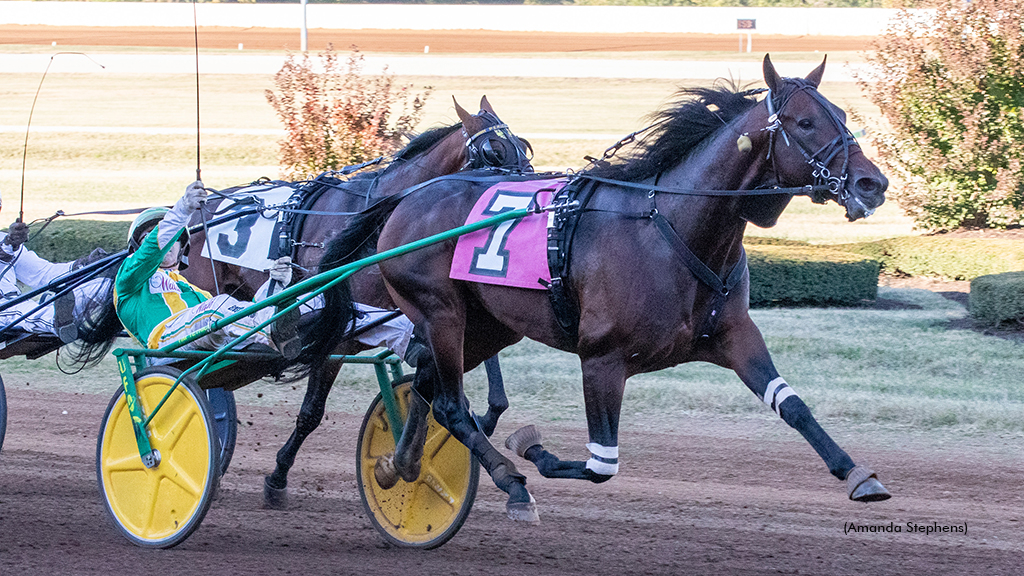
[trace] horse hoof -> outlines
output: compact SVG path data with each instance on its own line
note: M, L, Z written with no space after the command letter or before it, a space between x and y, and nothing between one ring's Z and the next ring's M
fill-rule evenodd
M849 498L854 501L863 502L868 502L883 501L891 498L891 495L883 485L878 481L877 476L871 469L865 466L856 466L849 473L846 480Z
M265 509L284 510L288 510L288 495L287 488L276 488L270 485L268 478L265 478L263 494L264 496L264 502L263 506Z
M525 522L532 525L536 525L540 523L540 518L537 509L535 500L531 494L529 502L511 502L507 503L507 514L510 520L521 522Z
M377 459L374 468L374 477L378 485L384 490L388 490L394 487L397 483L399 479L398 473L394 465L393 458L393 454L388 454Z
M534 446L541 444L541 435L534 425L527 425L517 430L508 437L505 442L505 446L516 453L520 457L525 458L525 454L528 449Z

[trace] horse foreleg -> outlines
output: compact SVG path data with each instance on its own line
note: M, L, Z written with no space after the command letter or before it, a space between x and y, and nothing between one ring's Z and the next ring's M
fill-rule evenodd
M534 425L528 425L521 428L508 437L505 442L505 446L521 457L533 463L543 477L552 478L585 479L597 483L603 482L611 478L611 475L598 475L588 469L586 461L563 461L553 454L544 449L541 443L541 435Z
M890 494L878 480L874 472L865 466L857 466L850 457L820 426L805 403L779 374L775 367L759 330L749 319L741 328L730 330L725 340L724 356L719 363L733 369L748 388L784 421L802 435L826 464L831 474L847 483L848 496L853 500L865 502L889 499Z
M484 363L488 379L488 409L485 415L477 418L482 431L489 437L494 433L500 415L510 406L506 395L498 357L496 355L484 361Z
M293 464L298 451L307 436L315 430L321 422L324 414L326 401L342 364L337 361L328 361L312 368L308 380L306 393L296 421L296 427L285 444L277 453L275 470L265 478L264 491L264 507L275 509L286 509L288 505L287 498L287 475Z
M624 368L621 362L608 358L588 358L582 361L585 400L590 441L586 446L592 457L586 461L563 461L542 447L540 434L532 425L521 428L507 438L506 446L522 457L534 463L543 476L551 478L585 479L595 483L602 483L612 478L618 470L617 426L625 380Z

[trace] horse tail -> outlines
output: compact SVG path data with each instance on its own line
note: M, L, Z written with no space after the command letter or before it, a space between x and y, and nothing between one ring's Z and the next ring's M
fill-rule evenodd
M78 328L78 339L66 346L62 351L70 360L70 365L77 371L96 364L105 357L112 347L116 338L122 333L123 327L117 315L113 299L114 285L113 277L118 267L113 265L97 277L105 280L98 291L90 297L80 318Z
M325 252L319 264L319 272L325 272L351 263L374 254L382 228L403 198L399 195L385 197L352 218L348 226L325 246ZM357 315L348 279L323 292L324 305L308 329L307 334L325 335L321 338L315 338L304 350L300 362L307 364L323 359L348 337L354 327L352 321ZM339 330L342 325L345 329Z

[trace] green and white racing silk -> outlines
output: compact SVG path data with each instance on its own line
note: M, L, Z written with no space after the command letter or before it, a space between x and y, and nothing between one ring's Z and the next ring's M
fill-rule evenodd
M179 240L188 218L187 211L180 201L144 239L139 248L122 263L115 280L114 299L117 314L125 328L136 340L150 348L156 347L166 321L177 313L210 299L209 293L191 284L179 272L162 270L160 264L172 245Z

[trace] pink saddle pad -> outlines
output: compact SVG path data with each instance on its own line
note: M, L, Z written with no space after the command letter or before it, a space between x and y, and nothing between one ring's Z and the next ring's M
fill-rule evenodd
M524 218L504 222L496 226L461 236L457 242L450 274L453 279L531 289L546 289L539 281L551 281L547 260L547 214L532 214ZM528 207L535 194L541 207L548 204L553 194L567 184L564 179L501 183L489 188L476 203L465 223L471 224L506 211Z

